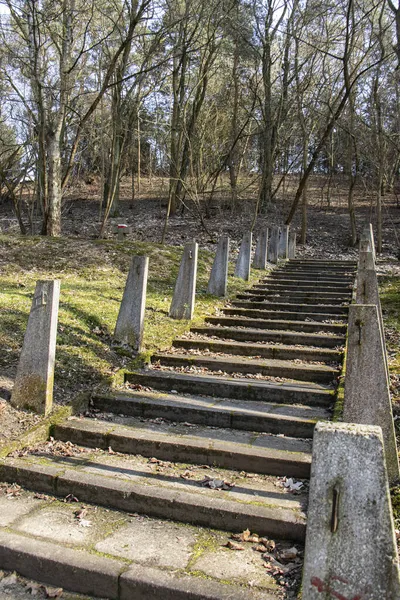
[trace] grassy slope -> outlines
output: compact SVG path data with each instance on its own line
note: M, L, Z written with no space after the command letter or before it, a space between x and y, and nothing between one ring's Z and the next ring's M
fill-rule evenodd
M382 307L384 315L386 340L389 360L389 366L391 382L391 389L396 429L398 448L400 448L400 278L396 277L387 277L382 281L380 286ZM392 504L397 528L400 528L400 486L392 490Z
M132 254L147 254L150 259L145 325L144 351L147 356L154 351L169 348L174 337L189 329L191 323L169 319L168 312L182 252L180 247L164 247L154 244L91 240L31 238L0 236L0 346L6 350L0 354L0 372L13 372L17 364L36 280L61 278L61 293L56 360L55 395L57 401L66 401L77 391L91 388L95 385L108 383L112 375L128 361L110 349L110 344ZM196 309L192 324L202 323L205 316L214 314L225 302L206 294L207 282L214 255L207 251L199 251ZM232 296L248 285L230 276L228 295Z

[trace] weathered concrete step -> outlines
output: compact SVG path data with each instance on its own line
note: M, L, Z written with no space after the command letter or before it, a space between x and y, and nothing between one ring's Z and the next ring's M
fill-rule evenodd
M295 259L295 258L289 260L287 264L290 265L297 265L297 264L301 265L305 264L305 265L309 264L314 265L324 265L357 267L357 260L339 260L317 259L311 259L301 258Z
M253 285L252 290L262 291L267 290L265 291L273 290L296 291L312 293L314 292L322 294L328 294L334 296L351 295L352 291L352 286L348 285L342 286L334 286L316 285L311 282L304 285L292 280L291 280L286 283L283 281L272 281L268 284L264 283L258 283Z
M73 548L55 541L51 541L0 528L0 567L19 574L31 580L37 580L64 590L63 597L70 598L68 591L84 594L87 599L95 597L112 600L169 600L278 600L279 596L269 589L263 590L240 586L241 580L234 584L225 584L212 577L207 578L205 573L198 576L178 571L176 567L167 570L161 560L161 568L145 565L140 558L137 562L127 559L121 558L118 550L114 550L116 557L94 554L85 547ZM238 578L247 579L245 567L242 574L238 568ZM160 533L160 523L158 519L152 529ZM124 547L131 551L131 544L127 543ZM1 597L13 600L9 594ZM127 534L132 533L128 526Z
M333 390L315 383L287 382L278 383L251 379L219 377L208 375L194 375L150 370L144 372L125 373L125 381L143 386L165 391L175 390L182 393L194 393L228 399L235 399L247 401L263 401L284 404L297 404L315 406L330 407L334 401L336 395Z
M338 266L334 266L326 264L296 264L289 263L278 269L281 271L307 272L328 273L337 274L350 273L354 273L358 267L354 266L344 266L346 265Z
M321 285L352 285L354 282L354 277L351 275L342 275L339 277L334 277L331 275L318 275L315 273L296 273L279 271L277 272L272 271L268 278L260 280L260 283L269 283L275 281L278 283L283 280L286 281L289 279L293 281L298 281L298 283L308 282L311 281L320 283Z
M69 441L77 445L106 450L110 448L115 452L130 454L139 454L144 457L176 462L214 466L241 471L281 476L283 473L291 477L308 478L310 474L311 454L310 442L303 442L299 440L292 440L292 450L289 443L282 443L279 438L265 434L203 427L192 427L160 424L157 427L132 419L124 425L84 418L54 426L53 436L57 439L65 442Z
M235 296L239 300L246 300L258 302L262 302L265 301L269 303L282 301L292 303L296 303L298 302L302 304L339 306L350 303L351 296L345 296L337 297L328 295L324 296L311 294L306 294L299 292L292 292L271 290L267 292L259 292L256 290L250 290Z
M296 438L312 438L315 424L318 419L330 419L331 414L329 410L316 406L271 403L264 401L227 399L208 396L198 396L189 394L179 395L176 389L170 394L143 390L139 391L132 391L110 395L94 395L92 400L94 408L103 412L147 419L163 419L174 422L187 423L222 428L283 435L290 438L279 438L288 451L293 449L293 442L287 442ZM271 440L278 439L271 436Z
M55 456L46 458L29 456L19 459L6 459L0 466L0 480L17 483L29 489L65 498L71 494L83 502L88 502L132 513L136 513L230 531L242 531L248 528L262 535L303 541L305 536L305 517L302 507L305 501L288 500L287 494L279 494L273 482L268 481L254 485L236 480L232 491L222 492L203 487L200 482L183 479L177 474L159 476L138 457L125 458L102 453L99 457L94 454L80 458ZM225 481L229 473L213 469L216 476Z
M330 298L334 300L338 299L344 302L348 302L352 295L352 291L350 288L345 291L329 291L316 286L311 289L299 289L299 287L293 286L294 287L278 286L274 283L269 286L254 285L251 289L245 291L249 294L255 294L260 296L283 295L287 295L287 297L300 296L311 298L325 299Z
M325 383L331 383L339 376L340 372L338 369L324 365L316 365L298 364L293 362L280 360L262 360L226 357L222 358L199 355L190 355L168 354L157 353L152 358L153 363L159 362L162 366L183 367L189 367L194 366L208 369L210 371L221 371L227 373L256 374L267 376L284 378L294 380Z
M232 327L197 327L191 328L191 332L196 334L216 337L228 340L235 340L245 342L267 342L281 343L287 345L300 345L304 346L308 345L320 348L335 348L345 345L345 337L340 335L314 334L314 335L300 332L296 333L291 331L269 330L261 330L251 327L243 328L243 322L241 322L241 327L236 328ZM290 330L290 324L283 323L282 329L286 327Z
M282 333L294 331L299 332L315 332L339 334L345 334L348 326L344 323L329 323L317 322L314 318L315 315L308 315L308 318L312 316L314 321L308 320L299 320L297 313L294 320L287 320L281 319L272 312L268 313L268 318L251 318L253 314L255 317L260 313L257 311L246 311L231 309L225 309L225 313L236 316L206 317L205 321L211 325L219 325L222 327L242 327L246 330L249 328L253 329L270 330L282 330ZM251 313L247 318L244 313ZM325 319L327 315L322 315Z
M221 352L225 354L248 356L252 356L282 360L292 360L299 359L305 361L332 362L339 362L342 357L342 353L338 351L318 348L308 348L304 346L295 348L284 345L265 345L227 341L221 342L213 340L207 340L176 338L173 343L173 346L179 348L205 350L209 350L214 353Z
M294 279L301 280L305 279L309 281L331 281L334 283L350 283L354 280L355 274L346 272L342 273L332 273L332 272L323 270L319 271L302 271L294 269L275 269L269 272L262 280L267 279L279 279L280 277L284 279Z
M349 306L325 305L300 304L285 302L273 302L261 301L257 302L243 301L233 301L231 305L238 308L277 311L286 311L292 313L294 312L299 313L327 313L331 315L347 315Z
M317 283L312 279L303 279L299 280L294 278L265 278L259 283L254 286L255 287L265 288L269 289L272 286L294 289L315 290L335 290L339 292L344 291L352 290L353 286L353 281L349 282L323 282Z
M226 315L238 315L236 316L275 321L273 320L298 321L312 321L316 322L331 321L338 322L345 321L345 315L331 314L327 313L305 312L293 312L287 311L269 310L262 307L251 309L247 309L235 306L222 309L222 312Z

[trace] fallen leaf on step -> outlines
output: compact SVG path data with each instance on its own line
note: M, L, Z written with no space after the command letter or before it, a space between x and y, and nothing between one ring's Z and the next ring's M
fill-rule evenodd
M63 501L66 503L70 503L79 502L78 498L76 497L72 494L68 494L64 499Z
M291 547L293 548L285 549L279 552L279 560L285 563L289 562L295 559L298 555L298 551L295 547Z
M58 598L62 595L63 591L63 589L62 588L58 588L44 587L44 590L46 594L46 598Z
M84 508L83 506L83 508L74 512L74 514L75 518L79 520L85 517L88 511L87 512L87 508Z
M42 588L41 584L39 584L35 582L30 582L26 585L26 589L32 596L36 596Z
M203 487L209 487L210 489L225 490L230 490L234 485L233 483L226 481L212 478L208 476L206 476L203 480L199 482Z
M8 575L2 579L0 584L2 588L3 587L10 586L16 584L17 582L17 577L16 573L11 573L13 574Z
M243 551L244 549L244 547L239 544L234 542L230 540L228 540L228 542L224 545L228 548L232 550L239 551Z
M259 542L265 546L269 552L273 552L274 551L276 546L275 541L271 540L267 538L260 538Z
M88 520L84 519L82 519L79 521L79 525L82 527L90 527L92 526L92 522Z

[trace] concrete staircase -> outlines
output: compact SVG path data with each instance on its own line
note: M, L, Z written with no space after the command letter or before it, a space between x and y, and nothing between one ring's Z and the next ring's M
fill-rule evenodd
M299 260L288 261L226 307L221 315L208 318L204 327L194 327L187 336L176 339L170 351L154 355L150 368L126 375L126 391L110 394L94 394L89 414L81 418L75 417L54 427L54 440L87 450L66 456L35 451L0 462L0 480L17 483L30 490L63 498L73 496L84 502L118 511L236 533L249 529L261 536L300 544L304 541L306 525L307 481L310 471L313 429L317 419L329 419L333 408L345 341L348 305L351 301L356 264L348 261ZM275 598L273 586L238 589L233 585L217 583L214 591L193 574L198 568L184 574L188 580L184 591L165 575L157 591L147 589L143 596L122 593L120 572L114 598L242 598ZM136 590L144 574L140 573L131 577ZM288 482L288 478L302 479L303 486ZM4 552L0 542L0 568ZM76 591L89 591L74 584Z

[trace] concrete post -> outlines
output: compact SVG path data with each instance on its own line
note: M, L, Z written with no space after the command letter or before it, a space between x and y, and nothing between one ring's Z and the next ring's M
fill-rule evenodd
M399 467L387 369L385 359L384 347L380 327L377 307L373 305L364 305L354 304L349 306L349 318L346 367L344 405L343 418L345 422L372 425L376 425L382 428L385 450L388 475L390 482L395 482L399 477Z
M197 270L198 246L197 242L193 242L185 245L171 305L169 315L171 318L192 320L194 310Z
M296 233L291 231L290 230L289 234L288 259L295 259L296 257Z
M258 269L265 270L267 263L268 241L268 229L263 229L260 233L257 243L253 263L253 268Z
M281 258L288 259L289 234L289 226L284 226L280 231L278 249L278 258Z
M221 297L226 296L227 290L228 267L229 259L229 251L230 243L228 235L223 235L219 240L215 257L208 284L207 291L210 294Z
M278 262L278 247L280 235L280 227L274 227L271 229L268 250L268 261L275 264Z
M56 342L60 288L60 280L37 282L18 366L16 378L11 398L11 404L16 407L29 409L41 414L47 415L52 409Z
M117 344L123 346L136 353L140 352L143 338L146 297L149 259L145 256L134 256L132 261L127 280L114 333L114 339Z
M243 237L238 257L236 264L234 275L237 277L247 281L250 279L251 260L252 238L252 233L248 231Z
M379 427L351 424L318 422L315 429L313 446L302 593L302 600L330 600L334 598L345 600L394 600L400 598L400 583L394 527L391 509L390 496L385 464L382 435Z

